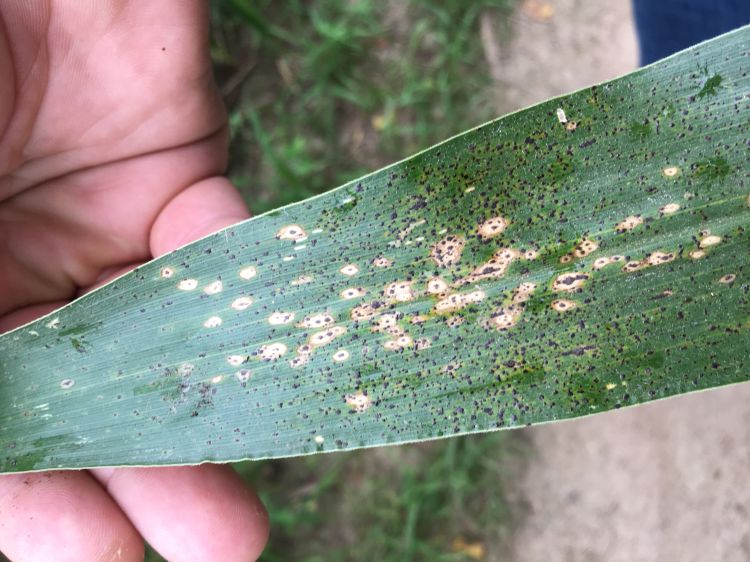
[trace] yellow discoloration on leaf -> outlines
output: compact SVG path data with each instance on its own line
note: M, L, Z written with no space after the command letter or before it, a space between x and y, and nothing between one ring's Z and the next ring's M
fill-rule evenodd
M484 240L488 240L494 237L498 236L504 232L508 225L508 221L504 218L499 216L497 217L493 217L480 224L477 230L478 235Z
M447 268L457 263L460 259L466 242L463 237L456 235L448 235L432 246L430 255L434 262L440 267Z
M680 168L676 166L671 166L667 167L662 170L662 174L666 177L671 178L678 176L680 173Z
M689 257L693 259L700 259L706 256L706 252L702 250L694 250L688 253Z
M577 128L577 122L575 121L569 121L566 125L566 130L571 132L576 130Z
M616 388L617 385L614 383L607 383L605 386L605 387L607 390L611 390L615 388Z

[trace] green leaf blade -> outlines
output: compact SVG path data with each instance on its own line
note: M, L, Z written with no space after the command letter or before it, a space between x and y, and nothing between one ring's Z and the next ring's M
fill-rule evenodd
M231 227L143 266L49 316L0 337L0 468L3 472L100 466L178 464L287 456L419 440L533 424L592 414L697 390L745 381L750 377L750 173L747 154L750 135L750 33L746 27L617 80L565 96L496 120L331 192Z

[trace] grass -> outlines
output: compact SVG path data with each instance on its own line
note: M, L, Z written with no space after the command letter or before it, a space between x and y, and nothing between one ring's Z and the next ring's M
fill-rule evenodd
M380 2L368 0L269 1L233 0L214 4L213 55L230 113L232 147L229 173L257 213L322 192L406 156L495 116L487 90L489 76L479 36L479 16L484 10L502 24L513 0L485 0L467 3L462 0L419 0Z
M417 0L382 2L367 0L270 1L232 0L213 4L213 55L217 76L229 110L232 143L229 174L256 214L325 191L496 116L488 94L490 80L479 34L479 14L489 12L501 30L514 0ZM456 562L503 558L511 525L503 487L508 464L520 458L516 440L503 433L460 438L424 444L236 465L239 472L259 492L271 515L272 537L262 559L266 562L433 561ZM147 561L162 560L151 551Z

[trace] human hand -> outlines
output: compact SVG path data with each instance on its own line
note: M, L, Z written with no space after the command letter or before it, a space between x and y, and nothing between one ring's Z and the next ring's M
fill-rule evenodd
M31 320L140 263L247 217L247 210L234 188L222 177L227 151L226 117L213 80L207 45L208 6L198 0L110 0L99 2L30 0L0 3L0 332ZM171 561L246 561L256 559L268 538L267 516L259 500L228 466L204 465L194 467L101 469L0 476L0 550L15 561L143 560L143 538Z

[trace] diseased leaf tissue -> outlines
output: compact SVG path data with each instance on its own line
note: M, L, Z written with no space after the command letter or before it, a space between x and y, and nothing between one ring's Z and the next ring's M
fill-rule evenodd
M7 471L137 464L172 464L295 455L506 428L600 412L694 390L743 381L750 377L750 76L750 32L745 28L628 76L544 103L485 125L329 193L237 225L148 264L47 317L0 337L0 469Z

